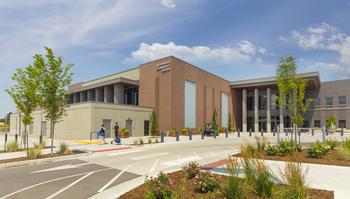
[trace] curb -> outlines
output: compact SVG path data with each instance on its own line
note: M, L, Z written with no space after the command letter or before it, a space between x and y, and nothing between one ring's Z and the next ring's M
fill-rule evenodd
M73 159L90 155L94 152L91 151L85 151L85 153L78 154L72 155L55 157L39 159L29 160L20 161L16 162L6 163L0 164L0 170L2 170L10 168L25 166L29 166L39 164L53 162L57 161Z

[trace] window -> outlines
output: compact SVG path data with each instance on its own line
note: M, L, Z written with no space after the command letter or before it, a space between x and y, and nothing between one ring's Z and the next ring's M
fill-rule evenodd
M346 120L339 120L338 122L339 128L346 128Z
M316 128L320 128L321 126L321 121L319 120L314 120L314 127Z
M346 103L346 96L338 96L338 104L341 105L345 105Z
M326 106L332 106L333 104L333 97L326 97Z
M223 92L221 92L221 126L223 127L227 127L228 119L228 94Z
M314 106L320 106L320 98L318 97L314 99Z
M277 96L276 95L272 95L271 98L271 109L274 110L276 109L277 103Z
M185 81L185 100L184 98L185 104L185 127L191 128L195 128L196 126L196 84L190 81Z
M309 128L310 127L309 122L309 120L304 120L303 127L304 128Z
M266 110L267 100L267 96L265 95L261 96L259 96L259 110Z
M247 99L247 110L249 111L254 110L254 100L253 96L248 96Z

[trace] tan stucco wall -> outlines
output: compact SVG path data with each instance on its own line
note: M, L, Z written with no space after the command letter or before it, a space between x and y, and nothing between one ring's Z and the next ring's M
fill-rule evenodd
M99 129L103 119L111 119L111 125L112 127L117 120L121 128L125 128L125 122L129 117L133 122L132 136L143 136L144 132L144 120L149 120L149 117L153 109L141 107L122 105L99 103L92 102L94 103L82 103L70 106L66 111L67 115L55 126L55 138L72 140L89 139L90 132L95 132ZM33 118L33 134L29 134L34 137L40 135L41 125L41 111L36 111L32 114ZM10 121L11 126L10 131L11 134L19 133L19 114L15 113L11 114ZM48 137L50 134L50 122L47 122L47 127L46 131ZM43 122L45 119L45 113L42 114ZM22 132L24 132L24 126L22 123ZM29 126L27 128L29 131Z
M93 103L92 108L93 112L92 117L92 128L95 132L100 128L103 119L111 119L111 129L117 121L121 129L126 127L126 120L131 119L132 121L132 129L131 136L136 137L144 135L144 121L149 119L151 113L153 109L141 107L124 105L113 105L101 103ZM113 134L113 129L111 133Z

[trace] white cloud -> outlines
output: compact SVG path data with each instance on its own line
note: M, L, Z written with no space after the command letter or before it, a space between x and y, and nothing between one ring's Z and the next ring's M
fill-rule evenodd
M151 44L143 43L140 44L137 50L132 52L130 58L126 61L138 61L145 62L160 58L171 55L184 59L191 61L198 62L221 63L227 63L231 64L240 63L247 63L251 61L256 58L256 47L250 42L245 40L237 43L237 45L233 47L226 47L212 48L205 46L192 46L178 45L174 42L170 42L166 44L156 43ZM258 48L263 50L265 54L267 50L263 48ZM259 53L263 55L263 53Z
M339 58L337 63L329 63L328 65L333 67L332 69L336 70L342 73L344 72L350 75L350 36L344 33L340 33L336 28L326 23L321 23L321 24L314 26L308 28L305 32L301 33L297 31L293 30L289 37L280 37L281 40L288 41L293 41L297 43L302 49L307 50L313 49L314 50L327 50L332 51L338 53Z
M175 8L176 6L173 0L161 0L161 5L168 8Z

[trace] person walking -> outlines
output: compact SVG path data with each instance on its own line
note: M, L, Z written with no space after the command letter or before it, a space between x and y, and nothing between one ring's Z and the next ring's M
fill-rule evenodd
M99 144L106 144L105 139L105 134L106 130L105 129L104 124L102 124L100 129L98 133L98 137L99 139L98 140Z
M119 131L119 127L118 122L116 122L114 127L114 131L115 139L114 140L115 144L120 144Z

